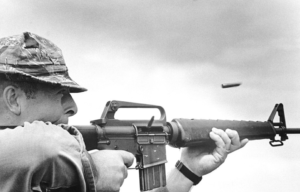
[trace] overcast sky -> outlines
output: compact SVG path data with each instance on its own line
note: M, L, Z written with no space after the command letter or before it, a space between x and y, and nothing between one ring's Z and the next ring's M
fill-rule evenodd
M160 105L166 109L168 120L179 117L194 118L253 120L266 121L275 103L284 103L288 127L300 127L299 115L300 111L300 85L299 80L300 64L300 1L296 0L251 0L229 0L225 1L207 0L157 0L149 1L127 0L92 0L88 1L70 0L35 1L31 0L0 0L0 37L19 34L28 31L49 39L62 49L72 78L89 90L88 92L74 95L79 108L78 114L70 122L74 124L87 124L89 121L100 117L106 100L120 100ZM280 148L271 148L267 140L251 142L242 150L231 155L223 166L208 176L196 187L191 191L204 190L213 192L222 190L234 192L267 191L278 192L287 191L294 192L299 191L300 186L297 182L300 178L300 136L293 136ZM131 171L122 191L127 191L134 186L135 191L139 191L137 174ZM179 150L168 149L169 169L174 165L178 158ZM222 89L221 83L241 82L241 87Z

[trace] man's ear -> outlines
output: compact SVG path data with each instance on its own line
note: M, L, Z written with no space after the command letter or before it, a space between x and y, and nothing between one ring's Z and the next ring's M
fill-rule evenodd
M3 91L3 99L5 103L7 108L14 114L19 116L21 113L21 102L20 104L21 94L20 89L14 86L10 85L6 87L5 87Z

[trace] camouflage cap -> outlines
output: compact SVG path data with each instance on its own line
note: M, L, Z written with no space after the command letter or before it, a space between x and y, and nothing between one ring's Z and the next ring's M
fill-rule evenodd
M62 52L57 46L50 41L46 39L30 32L26 32L21 35L17 35L3 38L0 38L0 74L12 75L14 74L23 76L30 80L47 83L61 85L61 86L69 88L71 92L82 92L88 90L85 88L80 86L74 81L70 77L68 73L68 69L66 65L63 57Z

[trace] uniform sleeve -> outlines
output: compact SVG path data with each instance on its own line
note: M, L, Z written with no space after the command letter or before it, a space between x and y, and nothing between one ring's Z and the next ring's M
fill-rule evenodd
M84 157L83 148L75 137L71 135L68 131L58 126L37 121L30 124L26 122L24 126L13 129L0 130L0 186L1 192L13 192L20 191L25 192L38 191L42 191L42 188L54 189L61 188L66 188L78 186L82 192L86 192L86 185L84 175L84 166L82 160Z

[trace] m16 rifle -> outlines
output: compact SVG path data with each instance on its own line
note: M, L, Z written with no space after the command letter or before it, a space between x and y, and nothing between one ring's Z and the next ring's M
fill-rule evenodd
M250 140L265 139L270 139L270 145L274 147L283 145L283 141L288 139L287 134L300 134L300 128L288 129L286 126L283 104L276 104L270 116L267 121L247 121L225 120L182 119L174 119L170 122L166 122L166 115L165 111L161 106L135 103L120 101L109 101L106 105L100 119L91 121L91 125L81 126L75 126L82 133L87 150L98 149L125 150L135 155L137 164L135 168L139 170L140 186L140 191L146 191L166 186L166 182L165 163L167 162L166 153L166 144L176 148L205 145L215 145L209 137L209 133L213 127L224 130L228 128L237 131L241 139L246 138ZM153 116L150 120L119 120L114 117L119 108L152 108L160 110L160 118L155 120ZM277 113L279 117L279 122L273 122ZM278 134L281 139L276 139Z

